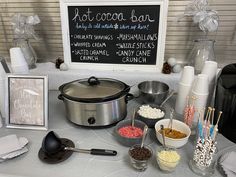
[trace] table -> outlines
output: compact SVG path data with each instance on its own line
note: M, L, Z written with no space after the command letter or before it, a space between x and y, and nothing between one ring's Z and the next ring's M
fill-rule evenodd
M154 155L150 162L147 170L143 172L138 172L134 170L130 164L128 154L128 148L119 144L114 137L114 126L101 129L94 129L78 126L68 121L65 117L65 111L63 102L57 99L59 92L55 91L49 91L49 130L47 131L12 129L0 128L0 136L3 136L11 134L15 134L19 137L22 136L27 138L30 142L28 146L29 150L26 154L2 163L0 163L0 177L16 177L49 177L53 176L60 177L137 177L149 177L160 176L171 177L178 176L182 177L197 176L189 169L188 164L189 160L192 156L193 142L194 137L191 137L189 142L182 148L178 150L181 155L181 161L174 173L166 174L160 171ZM113 149L118 151L118 155L113 157L101 156L94 156L89 154L75 153L68 159L62 163L51 165L53 164L47 164L40 161L37 155L41 145L43 137L48 133L46 132L54 130L60 137L68 138L74 141L77 147L84 148L100 148ZM221 153L235 147L235 144L231 142L219 134L218 137L218 145L217 145L219 153ZM154 130L149 129L149 132L145 143L150 145L154 152L161 145L156 138ZM128 113L127 117L130 117L132 113L132 108L140 104L135 100L133 100L128 103ZM170 100L166 106L173 106L174 101ZM214 176L221 176L217 169Z

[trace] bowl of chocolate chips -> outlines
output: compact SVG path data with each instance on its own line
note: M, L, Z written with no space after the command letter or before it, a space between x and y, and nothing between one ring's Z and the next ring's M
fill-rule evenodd
M146 170L148 166L148 162L151 158L153 153L151 148L149 146L145 145L144 144L142 148L140 144L138 144L131 146L128 152L132 166L137 170L140 171L144 171Z

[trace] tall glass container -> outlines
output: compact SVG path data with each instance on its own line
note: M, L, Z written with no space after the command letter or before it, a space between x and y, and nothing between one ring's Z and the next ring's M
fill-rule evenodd
M206 39L196 39L198 40L194 40L194 45L188 57L189 64L195 68L195 74L197 74L201 73L201 71L204 65L205 61L214 61L216 60L214 50L214 45L215 41L214 40Z
M13 40L13 45L16 47L20 47L22 51L29 68L30 69L32 69L36 67L37 56L35 52L30 43L29 39L21 38L17 38Z
M208 177L214 174L216 163L216 157L217 149L216 145L217 143L216 138L218 131L217 127L211 124L203 124L198 122L196 136L196 138L194 142L193 155L189 162L189 166L192 171L197 174L201 176L205 176Z

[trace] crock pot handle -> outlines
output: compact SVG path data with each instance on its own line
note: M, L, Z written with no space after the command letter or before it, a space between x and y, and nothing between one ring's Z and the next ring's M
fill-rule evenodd
M134 95L130 93L128 93L125 97L125 102L128 103L128 101L132 100L134 97Z
M61 94L59 95L58 96L59 101L60 100L64 100L63 95Z
M100 81L98 80L99 79L93 76L89 78L88 81L89 85L91 86L100 84Z

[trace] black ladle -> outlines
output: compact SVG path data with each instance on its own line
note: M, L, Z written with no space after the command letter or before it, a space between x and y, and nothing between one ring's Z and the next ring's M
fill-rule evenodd
M65 150L66 151L70 151L84 153L89 153L93 155L98 155L113 156L117 155L117 151L113 150L101 149L80 149L72 147L67 147L63 144L62 143L60 138L52 131L50 131L45 137L43 140L42 145L42 150L49 155L54 155L61 151Z

